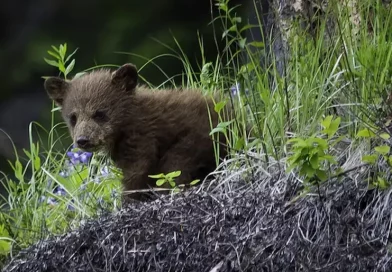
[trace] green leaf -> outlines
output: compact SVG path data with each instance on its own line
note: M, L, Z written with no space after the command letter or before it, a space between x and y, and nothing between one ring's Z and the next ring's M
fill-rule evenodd
M15 165L15 167L14 172L16 177L19 181L23 181L23 167L19 160L16 160Z
M260 144L264 141L260 140L262 139L256 138L247 145L247 148L251 148Z
M65 75L67 75L73 70L75 63L75 59L73 59L69 65L67 67L65 71Z
M197 180L193 180L190 184L192 186L198 183L199 181L200 183L200 179L195 179Z
M53 52L49 50L48 49L47 53L52 56L56 58L56 59L60 59L60 57L57 52Z
M174 171L169 173L165 176L173 177L171 178L177 177L181 175L181 171Z
M312 156L309 161L312 168L315 169L319 169L320 166L319 163L318 155L316 154Z
M228 7L227 7L226 3L218 3L217 5L219 9L224 11L227 12L228 11Z
M240 17L234 17L233 20L234 21L238 23L241 23L242 22L242 18Z
M328 129L328 137L330 138L335 134L339 127L341 120L340 116L339 118L338 116L336 119L332 121Z
M322 119L321 125L326 129L328 129L330 126L331 122L333 118L333 117L334 116L331 115L327 116L323 121Z
M66 55L67 49L67 45L65 42L64 45L60 45L60 51L59 49L60 53L59 51L61 57L62 57L63 60Z
M56 107L51 110L51 112L53 112L61 110L61 109L60 105L59 107Z
M381 177L377 177L377 184L380 188L381 189L383 190L388 188L389 187L389 183L383 178Z
M38 156L36 156L34 160L34 167L37 172L40 168L41 166L41 158Z
M264 43L262 42L252 41L254 42L250 42L249 45L250 45L257 48L264 48Z
M57 63L59 64L58 67L61 72L65 74L65 67L63 63L61 62Z
M240 39L238 43L239 43L239 47L242 49L244 49L246 44L246 40L248 39L244 38L241 38L243 39Z
M152 175L148 175L148 177L153 178L165 178L165 174L161 173L160 174Z
M295 138L288 140L287 143L295 142L295 144L293 144L293 147L297 148L299 147L304 148L308 147L308 145L306 141L300 138Z
M209 134L210 136L215 133L220 132L221 132L225 133L226 131L226 127L230 125L230 124L235 121L234 120L230 120L232 121L222 122L218 123L217 127L211 130L211 132Z
M237 30L237 25L233 25L227 30L233 32Z
M222 33L222 39L227 36L227 35L229 32L230 31L226 30Z
M315 169L311 167L312 166L308 163L304 163L301 168L300 173L301 175L305 175L307 178L311 178L313 177L315 173Z
M80 166L80 170L78 169L77 173L73 174L72 177L69 189L69 191L73 192L73 191L78 189L82 184L84 180L87 180L89 175L89 171L88 168L83 168L85 167Z
M226 130L223 128L217 127L213 129L212 129L210 133L209 134L210 136L214 134L215 133L221 132L225 132Z
M77 175L78 174L74 174L67 178L64 178L60 176L61 175L56 176L56 180L54 180L55 184L60 184L68 194L68 192L72 192L77 189L78 189L75 185L74 180L75 182L75 175Z
M386 140L390 138L390 135L387 133L384 133L380 134L380 136L381 138Z
M59 54L62 60L64 57L64 47L61 43L59 46Z
M335 172L336 175L339 175L343 173L344 171L345 170L341 167L338 167Z
M231 27L223 32L222 37L223 38L227 36L229 32L233 32L237 30L237 26L236 25L232 25Z
M302 160L301 153L299 152L294 153L290 158L289 156L288 161L290 164L297 165L298 162L301 158Z
M3 255L3 256L8 254L10 251L11 246L11 242L7 240L6 240L2 237L0 237L0 256Z
M328 155L324 155L318 158L321 160L326 160L330 163L333 164L337 164L337 161L336 161L334 156Z
M327 179L328 177L325 171L323 170L318 170L320 169L316 170L316 176L322 181L328 180Z
M256 67L255 67L254 63L250 62L249 62L245 64L240 67L239 75L240 74L245 74L245 75L249 73L250 72L254 71ZM241 89L243 89L243 85L241 85Z
M329 149L328 148L328 143L325 139L317 138L310 138L306 140L306 141L309 147L310 146L314 148L315 147L314 144L318 144L316 145L323 150Z
M0 236L8 238L10 238L10 237L9 233L5 227L5 225L1 224L0 227Z
M214 107L215 112L219 113L224 107L226 103L226 101L221 101L217 103L216 103Z
M305 147L307 148L303 148L300 152L301 156L305 158L306 157L308 157L309 153L309 147Z
M23 151L26 155L28 158L32 160L33 159L30 152L28 150L24 149L23 150Z
M77 73L74 77L74 79L78 78L87 73L85 72L81 72Z
M67 63L73 55L77 52L78 48L77 48L66 58L65 63Z
M234 120L230 120L232 121L222 122L218 123L217 127L224 128L228 127L230 124L234 122Z
M57 61L55 61L44 58L45 62L50 65L55 67L59 67L59 65Z
M245 144L245 142L244 137L239 137L241 138L238 138L234 146L235 149L238 150L242 150L244 148Z
M55 49L55 52L60 53L59 50L59 49L52 45L51 47L52 47L54 51Z
M244 26L240 29L240 33L241 33L246 30L251 28L254 27L258 28L260 26L256 25L254 25L248 24Z
M285 172L288 173L289 173L296 167L298 166L296 165L292 164L288 166Z
M370 137L374 137L375 135L372 131L367 128L360 130L357 134L356 136L359 137L363 137L367 138Z
M371 154L373 155L366 155L362 156L362 161L366 163L375 164L376 161L378 156L375 154Z
M384 146L378 146L374 148L376 152L377 152L383 155L388 154L390 151L390 147L386 145L382 145Z
M159 179L156 181L156 185L158 186L162 186L166 181L165 179Z
M320 156L322 156L326 153L324 151L316 146L316 147L310 149L309 151L309 155L314 156L312 155L316 154Z
M169 183L172 188L174 188L176 185L177 184L173 181L169 180Z

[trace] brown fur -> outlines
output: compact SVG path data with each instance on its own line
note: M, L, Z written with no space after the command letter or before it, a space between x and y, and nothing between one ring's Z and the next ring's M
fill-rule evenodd
M65 81L59 78L50 78L45 81L45 88L50 98L62 107L62 116L67 123L72 137L76 146L88 151L105 150L124 174L123 185L126 190L146 189L155 186L155 180L150 179L148 175L182 170L182 174L176 179L176 184L185 184L195 179L204 179L216 166L212 139L209 135L211 128L207 104L211 115L213 128L218 124L218 118L214 110L214 104L211 98L204 97L198 90L164 90L154 91L142 86L137 86L137 68L131 64L126 64L112 73L108 70L97 70L70 81ZM221 146L220 157L226 156L226 149ZM140 200L141 194L131 196ZM75 124L71 125L72 119L76 117ZM221 134L220 141L225 141Z

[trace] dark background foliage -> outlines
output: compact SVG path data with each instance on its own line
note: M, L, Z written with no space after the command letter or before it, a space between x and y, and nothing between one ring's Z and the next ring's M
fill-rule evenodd
M43 76L52 76L58 74L57 68L47 65L43 59L51 45L67 44L69 53L78 48L74 73L98 65L120 65L126 62L133 62L139 67L155 56L173 52L155 40L158 40L177 50L174 38L177 40L193 66L196 68L200 59L200 50L197 33L202 37L207 61L214 61L218 52L217 45L221 49L224 45L221 40L223 27L220 21L216 21L212 27L212 20L218 13L215 0L181 0L119 1L89 0L80 1L72 0L25 0L7 1L0 1L0 79L2 83L0 94L0 154L0 171L9 172L10 168L6 160L15 158L11 143L5 133L9 134L21 154L20 149L29 147L29 122L36 121L49 130L50 110L51 104L43 88ZM160 57L155 62L169 76L177 75L184 70L181 62L171 57ZM153 65L147 65L142 72L142 76L155 85L160 84L168 78ZM254 17L253 1L230 0L229 6L241 5L237 10L244 20ZM140 55L140 57L117 53L124 52ZM264 3L268 1L255 1Z
M125 62L133 62L139 66L145 63L143 59L115 53L117 51L135 53L147 58L151 58L160 54L169 52L169 50L151 38L155 38L175 48L173 36L177 39L194 64L199 50L197 39L197 29L203 35L207 48L214 49L212 27L207 26L211 20L210 1L184 1L180 0L162 1L128 1L120 0L115 2L90 0L81 1L69 0L8 1L0 2L0 31L1 43L0 58L1 62L0 71L2 86L0 94L0 128L4 129L18 146L26 147L28 136L28 124L32 121L48 121L50 102L44 93L42 76L57 74L56 68L49 66L44 62L43 57L48 57L46 52L51 46L66 42L70 51L79 48L76 57L75 71L80 71L98 64L114 64L119 65ZM162 58L156 61L167 74L174 75L181 72L181 63L173 58ZM154 84L160 84L166 77L150 64L143 71L143 75ZM2 157L12 158L13 152L3 134L0 139L0 153ZM206 50L207 56L213 58L215 50Z

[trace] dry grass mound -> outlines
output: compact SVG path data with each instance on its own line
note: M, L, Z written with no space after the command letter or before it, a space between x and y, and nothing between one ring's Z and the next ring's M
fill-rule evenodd
M367 184L363 182L371 170L365 167L359 168L337 179L330 180L306 195L298 197L304 187L297 177L285 174L282 164L276 162L264 169L256 159L249 167L242 156L222 164L216 179L211 183L171 196L167 196L149 203L129 205L119 212L103 216L98 220L91 220L75 231L39 243L21 252L10 261L3 271L11 272L22 271L207 271L215 272L226 271L392 271L391 255L389 251L392 214L391 189L380 191L376 189L368 190ZM347 169L356 165L357 159L349 158L343 166Z

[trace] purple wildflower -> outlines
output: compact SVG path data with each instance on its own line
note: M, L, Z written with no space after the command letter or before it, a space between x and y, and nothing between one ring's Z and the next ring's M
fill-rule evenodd
M100 169L101 174L103 177L107 177L109 174L109 167L106 165L104 166Z
M93 182L97 184L101 183L101 181L100 177L96 177L92 179L92 183Z
M67 193L64 188L65 187L59 186L55 188L54 191L55 194L61 196L65 196Z
M116 189L113 189L110 195L112 199L114 199L118 197L119 195Z
M59 175L64 178L67 178L69 175L68 171L64 170L60 171Z
M101 209L105 209L107 203L105 201L101 195L99 198L98 196L97 203L99 208Z
M75 207L71 204L68 204L67 208L69 209L67 210L74 211L75 211Z
M93 153L83 151L72 146L70 150L65 154L68 158L64 163L63 169L60 169L59 175L63 178L68 178L73 174L75 170L78 171L74 166L79 165L85 165L89 164ZM91 182L100 183L103 179L108 177L112 174L108 165L103 165L99 170L97 174L88 181ZM49 179L48 182L48 186L51 187L51 184L54 188L52 190L53 194L59 197L66 197L67 193L64 187L60 185L53 186L53 181ZM90 192L87 191L88 180L84 179L80 187L80 191L81 193L78 197L83 201L87 198L92 197ZM57 199L52 197L45 197L43 196L40 200L40 202L46 201L50 205L58 205L59 203ZM107 204L103 197L99 197L97 200L97 204L102 208L107 205ZM71 211L75 211L74 201L72 198L71 202L67 203L67 209ZM111 192L111 196L115 197L120 194L114 190Z
M75 211L75 207L71 204L74 203L74 202L73 198L71 201L72 203L67 205L68 210L73 211Z
M237 83L237 84L231 87L230 90L233 96L236 96L238 94L239 90L239 83Z
M237 83L231 87L230 86L230 90L233 96L237 96L240 92L241 85L238 83ZM248 89L245 89L245 93L248 94L249 90L248 92Z
M47 204L51 205L55 205L58 204L57 200L51 197L47 198Z
M78 164L88 164L91 157L92 157L92 153L90 152L86 152L79 150L75 151L69 151L68 150L67 155L70 159L71 163L75 165Z
M83 152L85 153L81 153L80 156L80 161L85 164L87 164L92 155L92 153L88 152Z
M41 196L39 200L39 203L41 203L45 201L46 197L47 196Z

